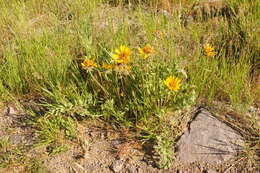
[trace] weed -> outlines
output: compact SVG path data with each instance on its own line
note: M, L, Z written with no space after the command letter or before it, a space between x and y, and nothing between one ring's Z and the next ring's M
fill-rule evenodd
M31 159L29 162L29 166L28 166L27 170L29 173L33 173L37 172L38 173L42 173L46 172L42 162L39 160L35 159Z
M19 166L23 165L26 161L26 158L23 152L23 149L12 146L8 138L1 138L0 141L0 168L4 168L11 167L15 165L19 165Z
M164 128L162 132L156 138L157 144L155 148L160 157L158 163L159 167L164 169L169 168L174 160L174 143L173 139L174 139L172 134L170 133L172 132L170 129L166 128Z

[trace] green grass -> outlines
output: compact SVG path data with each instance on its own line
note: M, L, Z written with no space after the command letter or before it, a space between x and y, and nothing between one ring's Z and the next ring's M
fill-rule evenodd
M35 127L37 127L40 138L40 144L49 145L51 149L50 153L59 153L65 149L64 140L73 140L75 128L75 122L90 118L100 118L124 127L131 127L145 131L147 135L142 138L157 140L161 157L161 167L167 167L169 159L167 153L173 152L168 150L173 141L166 138L168 133L161 130L165 123L167 112L185 110L203 98L209 104L215 101L219 101L246 110L249 106L258 104L259 98L253 91L256 86L254 82L259 75L257 69L259 65L259 32L260 2L247 0L229 1L229 8L235 13L231 20L227 20L222 15L205 21L201 18L195 21L189 20L186 26L183 25L185 19L190 17L188 12L191 5L176 9L170 17L145 6L145 3L132 5L127 1L109 1L93 0L89 1L77 0L62 1L58 0L41 1L32 0L26 1L10 0L7 4L4 0L0 0L0 67L0 96L4 103L14 98L21 100L29 95L45 97L48 101L40 104L47 110L45 115L35 115ZM121 45L127 45L132 51L130 66L132 70L106 70L101 68L102 63L113 63L111 55ZM180 92L172 92L164 84L164 80L171 75L182 79ZM137 49L146 45L151 44L157 53L145 60L140 58ZM91 70L85 70L80 66L85 57L94 58L99 67ZM214 46L217 53L215 57L209 57L204 54L203 45L209 43ZM159 2L155 1L148 6L159 6ZM176 137L178 132L170 136Z
M44 172L44 167L39 159L40 158L33 158L26 155L27 151L27 149L25 147L19 146L18 147L11 144L10 140L6 137L2 138L0 138L0 170L6 172L13 172L14 170L15 169L22 170L29 173L38 172Z

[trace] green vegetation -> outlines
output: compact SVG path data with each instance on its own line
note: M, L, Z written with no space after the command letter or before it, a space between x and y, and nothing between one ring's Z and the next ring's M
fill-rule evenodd
M40 161L35 158L29 157L25 154L27 150L25 147L19 147L13 146L8 138L1 138L0 141L0 168L9 168L12 173L13 168L17 168L25 166L24 170L29 173L38 172L43 172L44 168L42 165L41 161Z
M238 112L246 111L249 106L255 106L259 104L259 62L260 49L259 44L259 34L260 2L248 0L230 0L227 4L230 16L225 15L225 12L214 17L210 16L192 16L193 12L200 9L196 3L179 3L171 13L166 14L159 1L148 3L135 1L93 0L9 0L7 4L6 0L0 0L0 96L3 103L28 97L32 99L42 97L45 101L38 104L46 110L43 115L31 112L33 124L39 135L39 145L49 145L49 154L57 154L67 149L66 141L75 140L75 127L78 122L88 118L99 118L105 121L114 122L119 126L136 129L145 132L146 136L141 136L144 141L153 140L157 145L157 150L161 158L160 167L167 167L172 161L168 154L174 152L170 146L174 143L174 139L180 134L180 129L176 127L181 123L181 119L175 117L175 121L169 123L169 112L188 111L191 106L202 101L207 104L217 101L232 105ZM115 52L122 44L131 50L131 55L124 55L130 60L120 62L115 57ZM169 75L181 80L179 89L169 87L165 82ZM154 50L145 59L138 48L143 48L148 45ZM8 156L4 160L0 155L0 167L4 167L13 158ZM213 54L206 54L204 45L210 44ZM251 151L255 151L255 147L259 145L259 135L254 141L254 146ZM31 163L33 170L38 168L38 160ZM82 66L84 59L89 60L88 65ZM251 128L259 130L255 122ZM1 140L0 147L1 152L4 144ZM15 155L20 154L12 151Z

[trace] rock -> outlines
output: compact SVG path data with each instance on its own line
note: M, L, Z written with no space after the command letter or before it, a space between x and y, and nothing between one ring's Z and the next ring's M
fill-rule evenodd
M111 166L112 167L110 167L112 171L116 173L120 172L123 168L124 166L124 162L120 160L115 160Z
M204 109L201 109L197 114L193 121L190 124L189 130L185 131L183 135L182 135L177 143L177 160L183 163L188 164L196 161L206 163L214 164L218 164L228 160L234 157L238 154L238 151L242 149L243 138L234 130L230 127L216 118L210 113Z
M204 172L211 173L216 173L218 172L212 169L210 169Z
M17 145L22 143L25 142L25 136L24 136L20 134L15 134L10 136L10 141L13 145Z
M7 116L12 115L18 115L20 112L13 106L8 106L4 108L3 114Z
M121 144L122 144L122 140L118 139L113 139L112 141L111 139L111 143L113 146L117 146Z
M129 166L127 169L129 173L138 173L138 168L134 166Z

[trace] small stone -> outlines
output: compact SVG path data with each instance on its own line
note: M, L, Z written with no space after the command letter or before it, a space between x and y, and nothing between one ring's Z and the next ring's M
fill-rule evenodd
M138 173L138 168L134 166L129 166L127 170L128 170L129 173Z
M216 173L218 172L212 169L210 169L205 172L210 173Z
M120 160L115 160L111 166L112 167L110 167L112 171L116 173L120 172L123 168L124 166L124 162Z
M105 135L106 134L102 133L101 132L100 137L103 141L105 139Z
M8 106L4 109L3 113L5 113L3 114L8 116L11 115L16 115L20 113L16 110L17 109L12 106Z
M25 136L22 136L21 134L18 134L10 136L10 140L13 145L17 145L25 142Z
M111 142L112 145L115 146L116 146L122 143L123 142L119 139L113 139Z
M87 129L87 131L86 131L89 137L94 138L99 138L100 133L99 132L92 129Z

